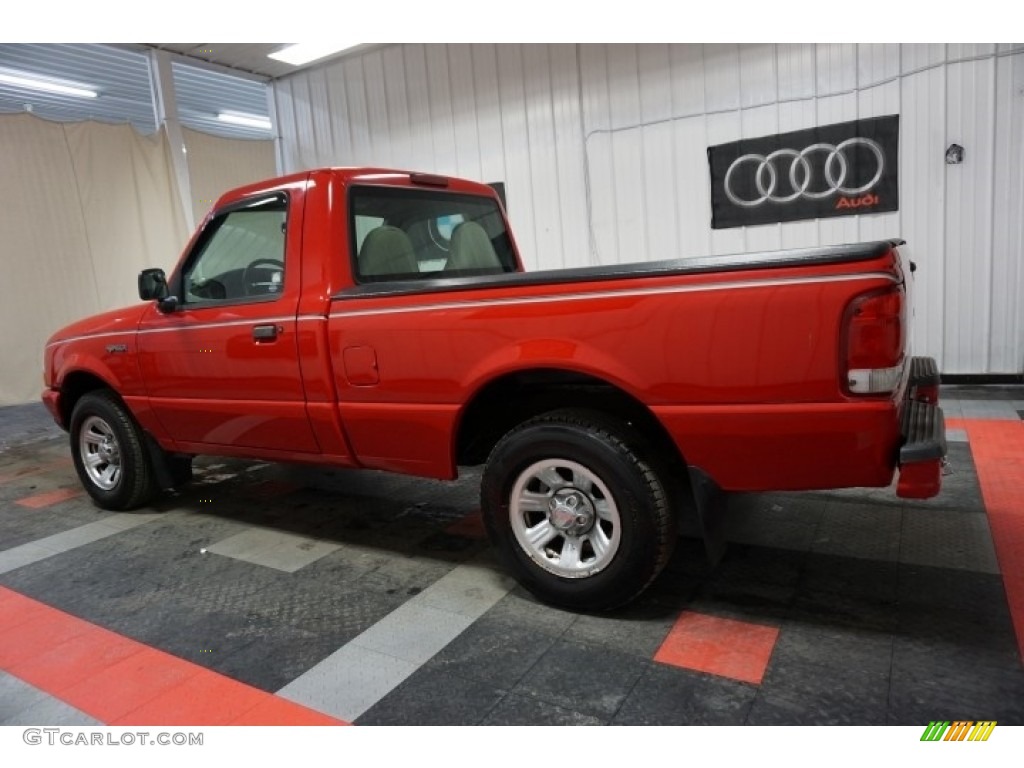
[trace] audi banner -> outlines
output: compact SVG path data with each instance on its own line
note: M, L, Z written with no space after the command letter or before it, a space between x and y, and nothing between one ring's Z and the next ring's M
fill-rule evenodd
M718 229L750 225L858 214L898 211L898 143L899 115L891 115L848 122L717 145L708 148L711 183L712 227Z

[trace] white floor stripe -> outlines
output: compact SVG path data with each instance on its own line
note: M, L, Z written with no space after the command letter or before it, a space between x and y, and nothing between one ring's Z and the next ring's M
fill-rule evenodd
M229 537L207 548L208 552L291 573L296 571L341 548L337 543L266 528L254 527Z
M514 582L480 560L457 567L279 691L277 695L351 722L368 710L453 640L510 591Z
M10 674L0 670L0 726L29 725L64 726L97 726L103 724L83 712Z
M5 573L122 532L160 518L160 514L117 513L97 521L80 526L9 549L0 551L0 574Z

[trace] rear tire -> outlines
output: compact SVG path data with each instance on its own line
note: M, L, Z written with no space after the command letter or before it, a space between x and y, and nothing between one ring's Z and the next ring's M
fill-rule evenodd
M507 433L493 449L483 475L481 495L483 514L491 538L525 588L547 603L584 611L609 610L629 602L645 590L667 563L676 538L676 523L649 444L633 427L598 412L565 408L533 418Z
M143 505L152 497L156 489L153 472L145 449L144 434L122 401L111 390L95 390L82 396L73 409L69 431L73 461L82 485L100 508L116 511L131 510Z

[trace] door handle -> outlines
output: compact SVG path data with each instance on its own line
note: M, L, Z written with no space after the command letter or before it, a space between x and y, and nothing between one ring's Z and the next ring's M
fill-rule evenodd
M252 335L255 342L266 342L276 340L279 331L284 329L272 324L254 326L252 330Z

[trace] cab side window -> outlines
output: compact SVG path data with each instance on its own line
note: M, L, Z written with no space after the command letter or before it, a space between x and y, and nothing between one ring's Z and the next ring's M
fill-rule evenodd
M283 292L285 274L286 200L276 197L269 200L226 212L212 220L204 232L194 254L183 272L184 303L232 303L273 300Z
M433 278L499 274L516 271L515 253L497 202L489 197L452 193L447 191L389 187L355 186L350 194L352 248L354 272L357 282L402 281Z

